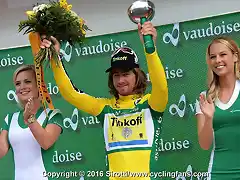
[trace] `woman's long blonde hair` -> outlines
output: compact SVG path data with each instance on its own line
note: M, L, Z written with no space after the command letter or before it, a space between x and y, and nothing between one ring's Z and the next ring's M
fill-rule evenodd
M206 56L207 61L209 60L210 56L210 48L212 44L216 43L220 43L225 45L231 50L233 54L237 56L237 60L234 65L234 72L237 79L240 79L240 71L239 73L240 67L240 52L238 46L235 41L227 37L219 37L215 39L214 39L209 45L207 49ZM214 102L218 96L219 92L219 76L212 71L211 68L208 67L208 74L207 81L208 87L207 96L210 96Z
M27 65L24 64L24 65L19 66L15 71L13 74L13 82L15 86L15 83L17 76L20 72L28 71L32 71L33 73L34 78L36 79L35 66L31 64ZM18 104L18 106L22 109L24 109L24 106L22 102L17 98Z

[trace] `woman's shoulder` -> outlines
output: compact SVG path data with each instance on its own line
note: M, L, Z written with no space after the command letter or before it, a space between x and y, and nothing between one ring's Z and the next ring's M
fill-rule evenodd
M56 108L52 109L47 108L46 111L48 115L49 119L50 119L55 116L59 114L62 115L62 114L61 110ZM43 111L45 111L44 108Z
M40 108L36 114L38 117L39 118L44 118L42 119L48 118L49 120L53 118L51 117L53 117L59 114L62 115L62 114L61 110L56 108L53 109L41 107Z
M14 111L16 112L12 111L14 112L9 112L5 114L4 114L2 118L4 119L4 125L8 127L9 129L12 119L18 119L19 117L19 113L20 115L21 111Z

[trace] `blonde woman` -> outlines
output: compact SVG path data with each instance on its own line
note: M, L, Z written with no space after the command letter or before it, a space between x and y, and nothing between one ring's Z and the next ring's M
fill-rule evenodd
M208 90L200 94L199 105L196 109L196 117L198 121L198 133L199 143L202 149L208 150L212 147L212 151L209 164L209 171L210 175L209 179L214 180L240 179L240 142L239 144L240 136L240 97L239 64L240 58L239 49L236 43L231 39L224 37L219 37L211 42L207 49L207 64L209 69L208 80Z
M10 113L5 117L3 129L0 135L0 158L6 155L10 148L12 150L14 158L15 176L15 180L46 180L50 179L46 175L47 172L55 172L52 161L52 157L54 149L54 145L62 131L62 122L63 118L59 110L51 110L47 109L45 112L41 105L41 102L39 98L38 90L36 80L34 65L21 65L15 72L13 76L13 80L16 90L16 94L21 105L24 109L12 114Z

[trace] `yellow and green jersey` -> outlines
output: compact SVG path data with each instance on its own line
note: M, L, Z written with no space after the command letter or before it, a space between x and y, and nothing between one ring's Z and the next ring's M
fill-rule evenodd
M168 101L168 88L164 70L156 50L153 54L146 54L149 74L152 85L152 89L150 94L140 95L120 96L119 99L113 98L95 98L75 88L64 69L63 65L56 66L54 62L51 63L57 85L63 98L70 103L78 108L78 109L97 117L102 124L104 129L104 136L109 167L109 172L145 172L149 173L155 170L158 155L156 151L157 146L157 142L159 138L163 113ZM137 177L133 178L127 177L109 177L110 180L131 179L146 180L151 178L149 177Z

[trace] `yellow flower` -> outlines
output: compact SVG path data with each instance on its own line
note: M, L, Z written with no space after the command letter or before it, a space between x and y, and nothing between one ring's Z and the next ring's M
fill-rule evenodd
M60 4L65 5L63 4L67 4L67 1L65 0L59 0Z
M85 35L86 35L86 31L82 29L82 34Z
M86 32L83 28L83 26L85 22L82 18L79 19L80 23L80 28L83 35L86 35Z
M68 4L66 0L60 0L59 2L61 7L62 7L68 11L71 10L72 6L71 4Z
M82 27L85 22L84 19L80 18L79 17L80 26Z
M71 4L66 6L68 7L66 8L68 11L71 10L72 6Z
M35 15L34 11L26 11L26 14L29 16L34 16Z
M80 25L81 27L83 23L83 19L81 18L79 18Z
M83 35L86 35L86 31L82 28L80 30Z

